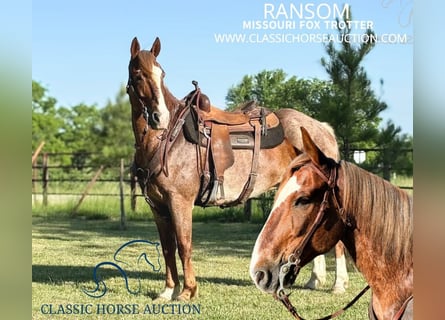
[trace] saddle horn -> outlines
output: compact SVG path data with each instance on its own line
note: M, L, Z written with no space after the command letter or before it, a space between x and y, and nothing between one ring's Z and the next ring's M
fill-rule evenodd
M193 79L192 83L195 87L195 90L193 91L188 95L192 97L191 103L195 105L200 109L205 112L210 112L210 107L211 105L210 100L207 95L203 94L200 89L198 85L198 81L194 80Z

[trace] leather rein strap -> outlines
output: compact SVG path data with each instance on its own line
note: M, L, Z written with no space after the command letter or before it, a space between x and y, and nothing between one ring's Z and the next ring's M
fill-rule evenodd
M300 258L307 244L310 240L323 219L324 215L329 203L329 196L332 194L337 211L343 216L344 211L336 197L335 190L337 183L337 175L339 166L341 165L337 164L330 170L329 176L318 166L313 162L308 163L324 181L328 184L328 188L325 192L317 215L309 231L303 239L300 245L288 258L288 262L282 265L279 272L279 287L274 295L275 299L281 301L291 314L297 319L304 320L298 313L296 309L292 304L289 299L290 294L286 294L284 290L284 279L292 269L296 277L298 274L302 266L300 264L301 260ZM322 320L332 319L342 314L358 300L370 288L368 284L354 299L341 309L327 316L317 319Z

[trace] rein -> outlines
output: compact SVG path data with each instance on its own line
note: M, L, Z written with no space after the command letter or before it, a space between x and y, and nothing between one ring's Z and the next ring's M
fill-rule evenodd
M328 175L318 166L313 162L308 163L322 179L327 183L328 187L323 196L323 199L316 217L309 231L303 239L300 245L296 248L294 252L289 255L287 263L283 264L280 268L279 273L279 286L274 296L274 298L280 301L296 319L305 320L298 313L296 309L292 304L289 299L290 294L286 294L284 288L284 280L293 267L293 275L297 276L302 266L300 265L302 253L323 219L325 212L329 204L329 196L332 194L337 211L343 219L344 213L344 208L342 208L336 196L335 189L337 185L337 176L340 165L336 164L334 168L331 169ZM332 319L342 314L358 300L370 287L368 284L355 298L344 307L330 315L317 319L322 320ZM345 224L350 227L352 226L348 218L344 219Z

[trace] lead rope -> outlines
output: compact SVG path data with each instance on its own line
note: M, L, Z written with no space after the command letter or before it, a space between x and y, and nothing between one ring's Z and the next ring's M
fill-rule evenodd
M358 293L355 298L351 300L346 306L327 316L321 318L315 319L318 320L326 320L335 318L340 315L342 314L349 308L353 305L371 288L368 284L367 286ZM286 294L282 290L280 294L275 294L274 297L281 302L294 317L296 319L301 320L305 320L305 318L301 317L296 309L292 304L289 299L290 294Z

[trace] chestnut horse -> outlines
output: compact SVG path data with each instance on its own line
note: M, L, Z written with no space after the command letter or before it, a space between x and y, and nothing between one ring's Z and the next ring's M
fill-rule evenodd
M257 287L265 292L273 294L287 306L294 316L298 319L298 314L284 292L284 288L290 286L295 280L301 267L306 264L317 255L327 252L340 240L344 243L357 267L361 271L373 292L369 310L369 319L412 319L413 299L413 226L412 199L407 193L384 180L350 163L341 161L339 164L327 156L317 147L306 130L301 128L305 153L294 159L287 169L276 196L271 213L256 241L250 265L250 274Z
M177 137L174 143L168 149L168 175L162 168L161 150L174 125L173 123L178 111L184 107L184 101L176 99L164 84L165 73L157 60L161 47L159 37L154 41L151 50L141 50L138 40L134 38L130 47L131 58L129 64L129 79L127 89L132 109L132 124L135 141L134 170L137 174L144 195L152 210L159 234L166 266L166 275L165 288L159 297L168 300L176 299L188 301L197 294L197 285L191 259L192 249L192 211L200 189L200 175L199 160L204 161L203 156L204 152L198 152L196 145L187 141L182 130L175 130ZM338 158L338 147L332 128L295 110L284 109L277 112L284 129L285 138L282 143L271 149L260 149L258 159L258 174L251 197L256 197L278 184L287 166L302 150L301 137L293 134L300 125L306 125L327 154L336 159ZM224 184L225 198L218 205L230 204L239 197L248 178L252 162L252 150L238 149L234 151L234 164L224 172ZM176 248L182 263L184 278L184 286L181 293L176 261ZM344 266L342 274L346 274L341 280L347 282L347 272Z

